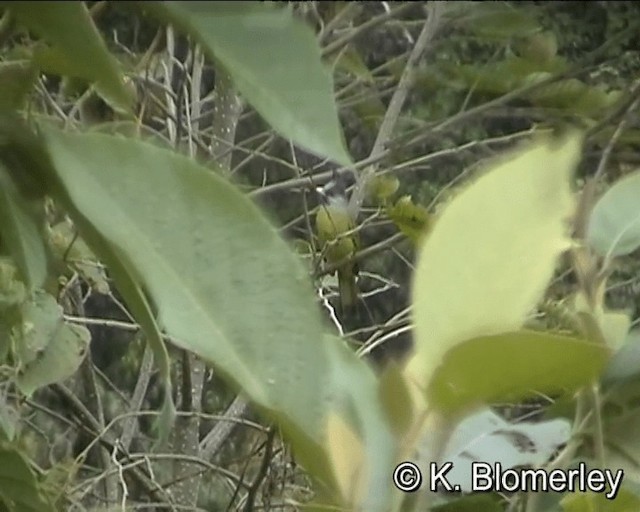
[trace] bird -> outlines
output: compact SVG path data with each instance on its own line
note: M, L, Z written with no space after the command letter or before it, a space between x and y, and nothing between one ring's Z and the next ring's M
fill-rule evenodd
M346 182L344 176L334 171L333 177L325 186L316 188L320 201L316 216L316 232L319 244L326 262L331 266L337 265L338 288L341 312L345 314L353 310L357 303L358 297L357 279L358 268L357 263L352 260L353 255L357 252L359 245L359 237L355 230L357 217L349 203L346 191Z

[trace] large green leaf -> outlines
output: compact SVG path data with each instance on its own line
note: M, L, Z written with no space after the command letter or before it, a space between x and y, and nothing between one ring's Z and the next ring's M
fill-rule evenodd
M558 392L572 392L595 381L609 359L609 349L601 343L594 343L572 337L542 332L524 330L515 332L476 338L457 345L447 353L441 366L435 372L428 392L429 402L445 411L454 412L482 403L517 401L537 393L554 394Z
M145 143L98 134L75 135L46 131L46 140L57 173L74 205L138 273L138 277L155 303L159 321L175 339L175 343L213 361L235 379L253 399L262 404L277 405L281 402L303 400L297 387L308 378L319 378L326 370L326 355L321 342L321 326L302 267L258 210L229 183L184 157Z
M334 339L326 339L304 267L257 208L226 180L184 157L146 143L100 134L68 134L46 129L45 139L58 180L56 196L74 211L79 225L95 235L85 237L96 253L111 267L116 262L113 277L129 303L132 289L120 287L129 272L142 285L158 315L158 323L168 332L173 342L208 361L234 380L254 402L272 414L295 443L300 460L324 480L331 479L324 446L328 414L334 411L348 419L364 440L366 453L378 456L367 470L371 492L367 492L367 510L384 510L388 488L382 485L393 457L393 444L381 410L377 409L375 378L368 368Z
M282 136L319 155L328 157L344 165L352 163L342 141L330 74L321 61L320 50L311 28L295 18L290 10L272 5L255 2L156 2L139 4L144 8L181 28L196 38L228 72L239 92Z
M126 111L130 108L132 99L123 82L123 75L116 61L109 53L87 10L85 4L81 2L38 2L23 1L19 2L1 2L9 8L24 25L54 46L52 51L65 66L66 70L72 72L74 76L80 77L96 83L99 89L112 105Z
M153 342L162 372L166 376L167 354L156 325L161 324L176 345L191 350L214 365L243 388L248 396L277 420L294 445L299 460L325 485L334 481L327 453L327 419L336 413L349 422L348 428L362 439L367 458L365 503L367 510L388 510L390 488L386 484L396 449L377 398L375 377L369 368L335 338L325 338L306 273L298 259L252 203L224 179L184 157L152 145L102 134L66 135L54 129L43 129L43 141L28 132L19 119L5 120L0 125L5 142L3 157L25 173L25 179L41 178L50 194L67 210L94 253L108 265L109 272L133 314ZM28 167L16 165L22 155L30 156ZM331 502L335 497L329 487L319 487Z
M640 171L636 171L619 180L604 194L596 204L590 216L586 239L588 243L596 252L602 256L612 257L629 254L640 246Z
M451 201L422 244L413 285L414 312L416 327L416 353L407 366L407 374L419 388L425 389L434 371L441 363L446 353L457 344L475 337L518 330L529 312L539 300L553 274L557 258L569 245L567 219L575 207L570 185L570 177L579 159L582 138L572 135L561 142L539 140L525 149L519 150L486 172Z
M47 261L44 244L38 221L43 222L37 216L39 202L27 201L20 193L2 164L0 162L0 232L7 247L21 272L23 279L31 290L41 286L45 279L47 271Z

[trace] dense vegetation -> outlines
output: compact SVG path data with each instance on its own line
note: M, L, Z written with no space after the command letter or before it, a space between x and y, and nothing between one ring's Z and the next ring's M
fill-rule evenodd
M0 512L64 510L341 510L623 511L640 509L638 384L640 380L640 261L639 86L640 8L635 2L314 2L281 4L242 2L0 2ZM452 476L464 494L427 492L402 494L392 484L393 469L400 461L463 463L467 455L510 467L570 468L583 461L591 468L623 469L626 475L614 501L599 493L473 493L464 474ZM314 220L322 205L317 190L339 174L349 180L353 228L328 242L318 238ZM336 271L346 265L358 272L359 299L354 309L340 308ZM330 262L332 243L354 238L353 249Z

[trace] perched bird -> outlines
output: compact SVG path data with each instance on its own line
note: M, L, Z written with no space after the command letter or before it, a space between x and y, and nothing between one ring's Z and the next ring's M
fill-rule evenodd
M350 259L358 249L359 245L358 234L354 231L357 214L353 212L346 194L346 184L344 176L334 172L333 179L324 186L316 189L320 197L320 204L316 216L316 231L320 247L327 263L331 265L338 265L337 269L338 285L341 309L343 314L352 310L356 305L358 297L356 278L358 270L357 264Z

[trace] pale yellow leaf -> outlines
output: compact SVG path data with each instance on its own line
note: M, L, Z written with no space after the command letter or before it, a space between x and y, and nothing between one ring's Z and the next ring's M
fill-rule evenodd
M416 336L415 353L407 366L407 375L415 385L423 390L446 352L457 344L473 337L520 329L527 314L541 297L553 273L558 256L569 247L569 220L575 206L570 179L580 158L581 136L574 134L561 141L538 139L525 148L520 148L492 166L474 182L465 188L447 205L422 245L413 284L413 298Z
M608 346L614 350L617 350L624 343L631 324L631 320L629 316L626 312L618 311L609 311L604 313L599 320L602 332Z
M327 450L334 474L344 505L356 505L362 502L363 495L366 488L365 481L366 476L365 453L362 440L345 421L340 415L332 411L327 418Z

